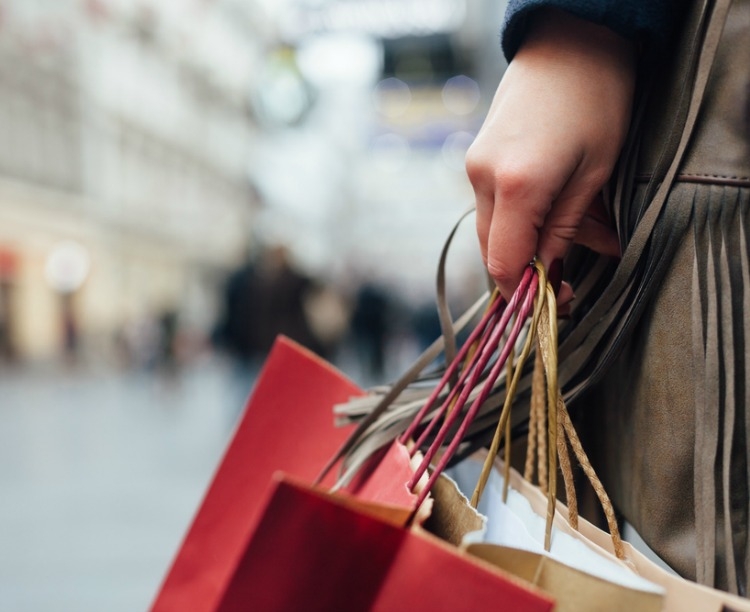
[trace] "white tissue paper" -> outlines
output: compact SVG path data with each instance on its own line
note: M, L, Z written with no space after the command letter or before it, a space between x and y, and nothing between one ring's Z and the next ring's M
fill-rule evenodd
M477 510L488 519L484 530L471 533L464 538L464 544L485 543L496 544L547 555L571 567L628 588L643 591L662 594L666 591L660 586L642 578L625 566L598 553L587 545L553 526L550 551L544 551L545 519L535 513L527 499L513 488L509 488L507 503L502 502L504 477L493 468ZM482 466L479 462L470 459L462 462L448 470L447 474L453 479L464 495L470 496L479 478Z

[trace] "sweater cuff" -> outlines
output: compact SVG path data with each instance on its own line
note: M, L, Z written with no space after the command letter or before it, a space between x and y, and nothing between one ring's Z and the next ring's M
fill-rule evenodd
M629 2L621 0L510 0L506 11L501 40L503 52L509 63L520 46L525 36L531 14L537 9L546 8L558 8L591 22L608 27L615 32L637 43L650 47L663 45L671 32L670 5L669 0L652 0L641 2Z

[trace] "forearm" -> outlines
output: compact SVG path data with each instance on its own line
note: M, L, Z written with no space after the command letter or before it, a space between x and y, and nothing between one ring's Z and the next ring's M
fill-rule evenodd
M514 291L524 267L536 254L546 266L564 256L574 241L608 255L616 255L620 250L615 232L598 222L591 212L602 186L611 174L629 126L635 79L635 44L609 29L555 9L540 9L533 14L522 46L511 62L498 89L483 126L466 156L467 171L476 195L478 240L486 266L506 298Z

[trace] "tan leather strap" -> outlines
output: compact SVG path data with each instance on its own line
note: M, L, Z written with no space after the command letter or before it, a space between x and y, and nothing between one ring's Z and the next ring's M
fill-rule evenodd
M712 185L732 187L750 187L750 176L733 176L713 174L680 173L675 177L675 182L691 183L707 185ZM635 177L635 181L639 183L647 183L651 181L652 175L639 175Z

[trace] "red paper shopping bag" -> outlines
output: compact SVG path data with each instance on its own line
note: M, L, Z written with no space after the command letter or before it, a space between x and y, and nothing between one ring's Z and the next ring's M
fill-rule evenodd
M262 509L273 474L282 471L304 482L312 482L325 464L351 433L352 427L335 427L332 407L364 392L331 365L287 338L279 337L271 351L237 427L190 528L176 556L153 605L153 612L215 610L219 600L234 572ZM364 486L355 494L360 498L400 506L400 511L390 510L402 525L408 521L416 498L404 485L409 475L409 460L403 453L388 451L378 470L378 480L360 479ZM330 476L323 484L333 484Z
M460 553L453 547L433 537L401 527L400 517L391 515L383 505L332 494L293 482L278 474L265 509L251 537L244 543L244 553L216 609L221 612L274 611L326 612L344 610L428 610L433 611L479 609L489 606L521 612L549 612L555 603L538 589Z
M334 405L364 392L324 361L288 339L279 337L274 345L218 469L157 597L153 609L160 611L214 610L243 553L248 538L261 510L272 475L279 470L310 483L325 463L350 433L350 428L335 428L331 409Z
M404 453L387 451L377 474L384 486L366 480L357 496L331 494L272 477L279 469L293 475L298 482L310 482L349 434L349 428L335 428L330 407L363 392L325 362L286 339L280 338L274 346L231 442L154 603L152 612L215 612L219 610L299 610L422 609L460 609L468 602L504 601L517 610L551 610L551 600L509 576L503 576L458 553L456 549L403 527L412 513L414 503L387 504L407 491L403 485L391 486L391 481L404 480ZM388 479L386 467L390 460L395 479Z
M287 530L264 505L264 493L273 473L281 470L310 483L332 457L341 457L337 451L349 437L350 429L334 427L331 407L363 392L326 363L283 337L275 344L233 438L152 608L154 612L183 611L212 612L236 600L227 595L237 588L286 589L284 582L270 583L260 578L263 574L245 569L242 564L259 558L248 553L267 536L279 542L282 566L294 566L290 561L306 543L286 538ZM367 560L383 557L388 568L400 562L402 546L429 556L413 531L403 528L416 508L420 507L481 402L481 394L469 410L447 452L420 492L417 485L459 410L444 423L435 441L415 472L410 462L418 444L408 451L406 438L383 450L348 493L350 501L372 501L388 518L387 524L400 533L398 555L382 541L363 532L366 544L356 550ZM491 308L482 320L491 333L479 343L478 362L461 376L466 379L457 403L463 404L510 319L510 312L497 307ZM290 579L318 580L328 561L320 557L317 564L304 565ZM446 549L451 564L472 567L472 563L453 549ZM331 541L328 553L350 546L347 535ZM447 573L444 585L460 586L462 572ZM406 582L402 589L411 589L413 575L387 570ZM309 522L305 530L313 534L326 525ZM503 363L492 366L491 376L496 377ZM534 295L529 294L522 303L528 308ZM337 582L347 579L345 574L331 577ZM496 576L502 586L509 579ZM522 304L515 296L512 304Z

